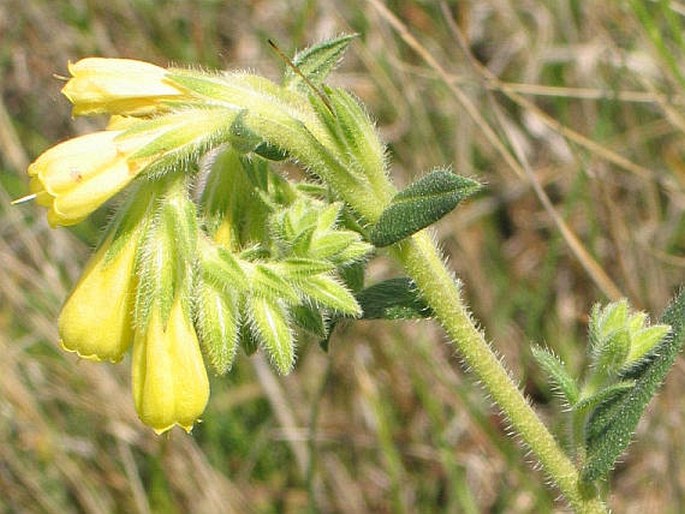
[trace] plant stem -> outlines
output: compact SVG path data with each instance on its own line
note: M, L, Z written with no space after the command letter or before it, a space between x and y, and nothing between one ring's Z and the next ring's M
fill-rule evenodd
M528 403L472 320L466 307L462 302L458 284L443 263L439 251L426 233L422 232L394 247L393 254L417 285L427 302L458 349L466 364L481 382L494 401L508 418L513 428L533 452L575 511L579 513L603 513L608 512L594 486L581 484L578 471Z

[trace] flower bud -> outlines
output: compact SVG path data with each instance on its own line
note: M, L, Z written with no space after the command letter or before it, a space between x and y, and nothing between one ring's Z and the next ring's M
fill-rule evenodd
M127 59L95 58L85 58L73 64L69 63L68 68L72 77L61 91L73 104L73 116L102 113L131 115L136 116L146 115L162 110L166 110L165 102L185 99L185 89L165 79L166 69L145 62Z
M159 434L165 432L177 424L188 432L204 410L209 396L209 382L200 349L198 339L183 301L177 296L166 321L162 319L158 309L152 311L147 326L136 331L132 363L132 381L134 401L140 419Z
M107 240L91 258L81 278L72 293L67 299L60 315L58 324L62 347L66 350L76 352L80 357L97 360L119 361L128 349L133 339L132 314L135 280L133 271L137 248L138 238L132 235L114 256L108 257L108 251L111 247L111 238Z
M590 318L589 333L592 346L592 355L595 365L610 372L625 370L638 363L666 336L670 329L668 325L660 324L650 325L646 313L632 311L626 299L608 304L604 307L597 305L593 308Z

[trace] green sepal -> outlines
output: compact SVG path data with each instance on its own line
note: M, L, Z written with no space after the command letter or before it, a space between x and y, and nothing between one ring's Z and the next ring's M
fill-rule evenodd
M98 247L111 236L111 242L105 254L105 263L116 257L132 236L140 239L145 230L146 225L151 218L150 211L153 207L156 200L156 189L150 181L143 180L134 182L130 193L120 207L98 243Z
M160 215L161 220L167 233L167 239L172 242L171 254L178 264L190 266L194 263L197 252L198 229L197 218L197 208L187 195L187 185L185 180L181 180L180 184L168 195L164 197ZM184 280L186 276L178 277L178 280ZM184 269L182 273L186 274Z
M540 346L533 346L531 349L533 356L548 378L563 396L568 404L572 406L576 404L580 396L580 392L576 381L570 376L563 363L559 358L550 351Z
M385 319L392 320L426 318L432 316L432 310L421 297L413 281L408 277L400 277L387 280L373 285L359 292L356 296L363 312L362 319Z
M297 288L309 299L318 305L344 315L354 317L359 317L362 313L361 309L357 301L350 291L338 281L332 277L327 275L317 275L297 283Z
M320 339L326 338L329 334L327 321L322 314L319 309L311 307L307 305L296 305L290 311L292 320L296 325Z
M132 152L128 157L129 161L142 160L153 158L154 162L145 168L148 175L158 170L176 169L179 163L183 163L199 157L211 147L223 142L230 134L231 121L236 117L236 110L220 107L198 109L191 109L140 121L126 130L115 139L124 147L139 138L146 142L140 148ZM147 141L150 135L158 134L152 140Z
M326 88L333 106L334 116L327 116L325 112L319 111L320 116L327 121L328 129L336 139L343 152L353 157L352 161L348 166L352 167L351 172L361 173L377 193L385 193L387 185L386 172L385 146L379 138L375 125L361 103L347 91L337 88Z
M605 404L600 405L591 416L587 428L587 459L581 475L583 480L591 481L604 477L610 471L621 454L629 444L639 421L646 407L659 388L685 342L685 289L681 289L662 315L660 322L671 326L671 331L648 354L641 362L619 377L622 380L635 380L634 386Z
M299 297L292 283L282 277L267 264L263 263L258 263L254 265L253 272L250 277L250 285L253 293L257 296L276 299L280 299L290 304L294 304L299 302Z
M288 156L288 152L274 145L267 142L262 142L254 148L254 153L268 160L273 161L280 161L285 160Z
M308 280L309 277L323 273L331 272L335 269L334 265L328 261L295 257L291 257L283 260L270 263L268 265L271 270L284 278L298 282L302 280Z
M292 332L290 328L288 310L281 302L257 295L252 295L247 299L246 312L252 332L260 343L260 347L266 351L273 366L282 374L286 374L290 372L294 364L295 358L295 344Z
M199 73L193 70L177 69L167 70L166 78L171 81L179 85L192 91L195 96L205 97L207 99L221 102L227 106L233 106L237 107L241 104L235 101L240 89L245 87L234 83L230 83L223 76ZM206 104L209 102L202 102Z
M235 117L230 126L228 137L229 144L240 154L245 154L253 151L264 141L261 137L253 131L245 124L244 119L248 111L243 108Z
M659 324L640 329L633 334L631 348L629 353L626 358L626 364L623 368L626 370L644 357L656 345L662 340L669 330L668 326Z
M202 277L205 281L222 290L227 291L231 290L242 291L248 289L249 285L248 279L237 257L227 250L221 247L214 245L206 239L202 239L203 243L201 246L200 258L201 272Z
M196 325L200 342L206 356L217 374L223 375L231 369L234 361L239 337L240 317L236 295L232 295L218 290L206 283L201 283L198 288L196 302L197 321Z
M307 79L315 86L320 86L329 74L340 62L345 51L351 42L358 35L354 34L346 34L309 47L297 53L292 60L294 64ZM292 90L298 90L302 92L307 92L309 87L303 79L288 66L284 74L283 85Z
M239 329L239 335L240 345L243 350L248 357L253 355L259 348L260 343L256 336L247 324L243 323Z
M361 262L355 262L351 264L340 268L338 272L341 278L348 288L355 294L359 292L364 288L365 270L365 264Z
M630 351L631 339L630 334L627 328L622 328L613 332L604 338L602 345L595 354L595 365L600 369L608 373L613 373L622 367Z
M454 209L460 201L472 195L482 187L477 181L454 174L446 170L436 170L418 180L394 196L389 205L382 213L378 221L370 233L371 242L377 247L384 247L398 242L432 224Z
M334 258L346 252L354 256L361 252L361 255L365 255L370 250L369 246L364 244L359 241L359 235L351 231L343 230L332 230L318 236L315 231L308 252L308 256L317 259L329 259ZM350 246L354 251L350 253Z
M140 249L137 254L135 268L138 279L134 312L135 325L141 329L146 326L153 306L160 314L162 322L165 323L174 299L180 294L188 297L193 285L196 256L197 226L195 206L187 195L187 178L181 173L174 173L155 181L150 181L150 187L155 189L155 197L154 208L149 211Z

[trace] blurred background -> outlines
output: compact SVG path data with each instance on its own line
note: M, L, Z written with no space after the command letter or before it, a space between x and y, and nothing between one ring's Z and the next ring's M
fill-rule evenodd
M389 147L393 175L402 186L436 166L452 165L455 171L486 181L486 191L441 221L436 231L478 320L541 414L563 440L560 407L531 360L531 343L548 344L579 374L585 364L587 311L596 302L623 296L656 317L685 276L685 84L684 2L600 2L524 0L433 1L383 0L196 0L0 0L0 513L331 513L556 512L564 509L517 443L506 438L507 426L460 365L459 359L434 322L360 322L337 328L327 354L314 342L301 341L297 368L289 377L274 376L262 356L240 357L230 375L213 379L210 406L190 437L178 429L160 438L137 420L130 394L128 360L118 366L81 361L57 348L56 319L62 301L75 282L107 216L106 209L74 229L48 229L44 211L32 204L10 207L9 201L27 193L26 164L55 142L102 127L103 120L71 119L69 103L59 94L67 61L87 56L130 57L157 63L227 69L248 68L277 80L285 65L266 44L270 37L287 53L343 31L360 33L331 82L350 89L366 103ZM685 410L681 408L685 377L681 358L640 426L637 438L613 475L610 503L616 512L663 513L685 512ZM369 266L368 284L400 272L382 255Z

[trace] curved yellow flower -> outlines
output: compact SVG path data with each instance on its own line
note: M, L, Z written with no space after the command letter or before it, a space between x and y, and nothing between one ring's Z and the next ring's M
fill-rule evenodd
M170 81L165 80L166 70L150 63L128 59L99 58L91 57L67 64L72 77L61 91L73 104L73 116L103 113L139 116L150 114L164 108L164 102L185 96L185 91Z
M209 383L196 333L181 300L177 298L172 307L166 324L161 321L158 309L153 309L147 326L144 330L136 332L134 344L132 366L132 382L134 401L140 419L159 434L164 432L178 424L188 432L204 410L209 397Z
M121 360L133 341L132 316L135 282L134 266L138 239L134 234L112 258L105 259L112 240L107 240L91 258L82 276L63 306L58 323L61 345L66 350L75 352L81 357L96 360L108 360L114 362Z
M59 144L49 149L37 158L28 168L28 174L31 178L29 186L38 204L49 208L48 219L51 226L76 224L81 221L106 201L122 189L134 178L139 169L132 169L125 155L115 146L114 139L121 133L118 131L102 131L75 138Z

